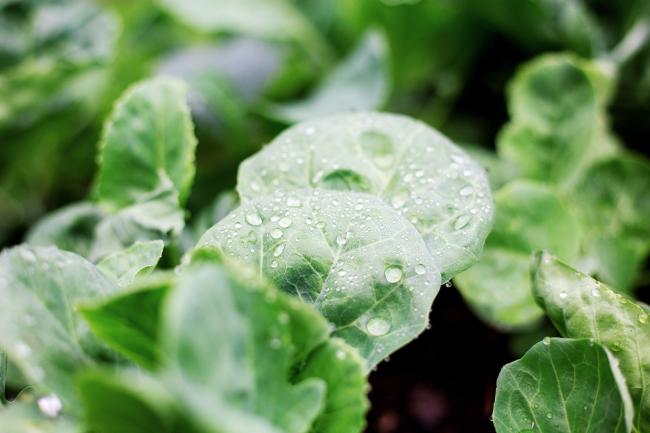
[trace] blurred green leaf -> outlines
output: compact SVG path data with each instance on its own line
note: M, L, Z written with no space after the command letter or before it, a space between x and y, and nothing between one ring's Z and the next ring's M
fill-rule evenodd
M115 285L90 263L75 254L60 251L52 247L37 247L21 246L4 251L0 258L0 294L3 299L10 299L12 303L4 303L0 312L0 348L8 354L10 360L18 366L33 388L39 392L53 392L62 400L66 413L73 414L79 410L77 397L73 379L79 368L94 364L93 358L105 351L100 344L90 333L87 326L76 312L76 305L81 302L99 299L115 291Z
M289 123L293 123L342 112L364 110L371 110L381 108L388 99L390 88L389 54L385 36L379 31L375 30L366 33L354 51L334 69L326 77L310 96L301 101L282 103L267 103L263 105L262 112L271 117Z
M102 259L98 264L98 268L116 281L118 285L122 287L131 284L136 277L152 270L161 258L164 246L163 240L153 240L145 242L138 241L129 247L121 251L116 252Z
M181 82L169 79L155 78L140 83L128 89L116 104L113 112L106 123L99 151L99 169L94 196L102 204L116 210L143 202L143 197L170 181L177 192L180 205L184 202L188 194L194 174L194 152L196 145L196 140L193 134L193 127L186 101L186 86Z
M533 182L519 180L510 183L495 193L496 219L494 228L488 237L483 257L479 263L456 277L454 281L464 298L478 315L492 325L506 330L528 328L537 323L541 318L543 313L536 304L531 291L529 279L529 257L534 250L547 249L568 260L577 257L581 232L575 217L559 196L550 188Z

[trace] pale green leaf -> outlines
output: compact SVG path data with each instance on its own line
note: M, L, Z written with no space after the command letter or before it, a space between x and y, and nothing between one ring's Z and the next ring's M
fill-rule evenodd
M154 240L145 242L137 242L124 250L111 254L98 263L98 268L116 281L119 286L128 286L137 276L152 270L155 267L162 255L164 244L162 240Z
M427 323L428 311L440 285L440 275L438 267L419 234L411 224L379 199L366 194L321 190L298 190L247 201L204 235L198 245L218 248L225 254L254 266L258 273L267 277L280 288L314 305L337 328L333 334L341 337L362 353L370 368L423 331Z
M495 193L496 219L494 228L488 237L483 255L480 262L455 278L456 285L465 299L477 314L492 325L505 330L517 330L535 325L544 314L536 304L531 291L529 273L529 258L531 253L539 249L548 249L570 261L577 256L580 238L580 230L574 215L553 189L534 182L518 180L510 183Z
M634 432L650 432L650 319L647 313L640 305L586 275L578 272L547 253L537 253L533 263L533 288L536 298L558 330L564 336L574 338L591 338L611 351L620 362L621 371L625 378L635 407Z
M0 297L11 302L4 303L0 309L0 348L8 354L10 360L17 366L33 388L40 392L54 392L62 399L65 412L72 413L78 410L73 377L81 367L94 364L93 357L102 353L104 349L90 333L86 324L76 312L77 303L101 299L117 289L111 280L83 258L71 253L60 251L53 247L38 247L20 246L3 252L0 256Z
M497 380L497 388L493 417L497 433L606 433L630 433L633 410L628 392L615 358L603 347L589 340L580 340L556 338L546 338L530 349L521 359L507 365L502 370Z
M576 211L586 231L587 238L585 242L586 255L593 260L593 272L601 279L619 289L625 290L631 286L642 263L650 248L650 227L647 222L650 211L650 163L640 155L622 154L621 155L603 160L589 169L577 184L573 194Z
M112 113L106 123L99 150L99 170L95 191L95 198L101 203L115 210L143 202L143 198L160 188L162 184L171 183L178 195L179 203L183 203L187 197L194 174L194 152L196 145L190 113L186 101L186 87L181 81L162 78L156 78L138 83L125 92L116 104Z
M166 239L180 235L184 226L184 211L179 207L178 194L168 180L156 190L141 197L141 202L125 208L103 219L96 229L94 242L89 255L93 260L97 260L128 247L138 241L144 241Z
M66 206L47 215L31 228L26 237L26 242L33 245L46 246L52 245L64 250L74 252L82 256L88 256L94 239L94 230L104 216L104 212L96 206L87 202L81 202Z
M276 190L289 190L303 188L319 188L366 192L380 197L417 228L434 258L440 265L444 282L477 261L493 221L493 207L488 180L482 168L449 140L425 124L403 116L379 113L355 113L328 117L303 123L287 130L261 151L241 164L238 179L238 190L243 200L269 194Z
M612 152L615 146L609 136L604 118L610 83L613 79L598 71L595 65L566 54L552 54L539 57L523 66L510 84L508 105L512 120L502 131L498 140L498 152L505 159L517 165L523 176L541 181L558 184L570 184L596 158Z
M390 83L389 57L387 42L383 33L374 29L366 33L353 52L338 65L314 91L304 100L294 102L271 104L265 104L263 112L273 118L289 123L294 123L343 112L363 110L371 110L381 108L388 98Z

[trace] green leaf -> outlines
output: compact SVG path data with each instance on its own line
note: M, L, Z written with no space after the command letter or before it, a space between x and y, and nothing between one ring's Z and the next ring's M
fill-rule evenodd
M335 338L322 345L310 355L304 367L297 376L297 380L302 380L314 377L324 380L327 386L324 408L315 421L310 432L315 433L358 433L363 430L365 423L365 414L368 408L368 403L365 397L368 387L366 380L364 368L364 361L357 352L341 340Z
M169 275L163 274L155 274L135 283L127 293L122 293L101 302L84 305L81 310L84 318L88 323L93 333L109 346L137 364L152 370L159 366L161 360L159 338L159 331L161 324L161 304L173 282Z
M26 237L26 242L33 245L44 246L55 246L61 249L73 252L85 257L89 254L94 238L94 230L104 216L104 212L96 206L87 202L80 202L66 206L47 215L31 228Z
M162 255L164 244L160 239L146 242L137 242L126 249L112 254L103 259L98 265L98 268L116 281L119 286L126 286L132 283L137 276L150 271L155 267Z
M541 181L563 185L572 183L587 166L598 157L612 152L615 146L608 134L605 119L605 109L613 79L600 72L595 65L566 54L553 54L538 57L521 68L510 85L508 105L512 120L502 131L498 139L498 152L502 157L518 166L523 176Z
M241 164L239 172L237 188L243 200L269 194L276 190L289 190L303 188L319 188L365 192L379 196L418 229L431 253L441 267L444 282L477 261L493 220L493 207L489 185L483 169L466 155L462 150L436 131L422 123L403 116L377 113L355 113L328 117L303 123L287 130L261 151Z
M174 396L155 379L139 372L131 371L121 371L115 372L103 371L84 372L80 377L79 384L79 390L83 400L84 410L84 419L87 428L96 433L141 433L145 432L168 433L200 433L185 423L181 425L174 400Z
M135 84L118 100L112 113L106 123L99 150L99 170L95 191L95 198L102 204L116 210L144 202L147 196L170 182L178 195L178 201L182 204L187 197L194 174L194 152L196 145L190 113L186 101L186 87L182 82L170 79L156 78Z
M611 351L620 362L620 369L625 378L635 407L634 432L650 431L650 340L650 322L647 312L633 301L615 292L603 284L573 269L547 253L537 253L533 262L533 289L537 300L561 334L566 337L577 338L591 338Z
M650 200L648 193L650 186L650 163L642 156L625 153L602 161L590 168L577 184L573 196L576 210L583 227L587 230L586 250L587 260L593 259L592 269L599 278L619 289L625 290L631 286L650 248L650 228L647 223L647 218L650 213Z
M81 367L93 364L93 357L101 354L103 349L90 333L85 323L75 311L78 303L101 299L116 290L114 284L89 262L74 254L60 251L52 247L38 247L20 246L3 252L0 256L0 298L12 301L0 306L0 348L8 354L9 358L20 370L32 386L39 392L54 392L62 399L66 413L73 413L78 409L73 377Z
M377 30L373 30L366 33L353 52L333 70L311 95L301 101L275 104L269 103L264 105L263 112L273 118L289 123L294 123L342 112L379 109L385 103L389 95L390 79L388 46L384 34Z
M41 412L33 401L23 398L25 401L15 402L10 405L4 410L0 406L0 423L3 433L82 433L80 426L76 425L69 420L59 418L55 420L49 418Z
M75 94L73 87L86 76L97 71L108 62L119 28L117 21L97 5L81 1L41 2L36 1L20 3L22 13L13 13L10 7L0 8L0 23L3 39L0 50L0 94L4 95L0 102L0 132L14 128L25 128L52 112L72 102L84 99L85 95ZM13 50L13 55L7 56L2 52L6 41ZM6 28L11 35L3 34Z
M553 189L534 182L519 180L510 183L495 193L496 219L494 228L488 237L483 255L480 262L455 278L456 285L472 309L484 320L492 325L505 330L520 330L536 325L544 314L536 304L530 288L529 265L529 257L532 252L539 249L547 249L571 261L577 256L580 238L580 230L575 217Z
M329 54L326 44L322 37L311 24L289 0L220 0L216 1L206 0L158 0L158 2L176 18L192 27L205 32L224 32L250 36L263 39L280 40L292 40L302 44L313 58Z
M184 211L179 207L178 195L171 183L168 179L160 188L140 198L141 202L132 206L127 207L103 219L96 229L95 241L89 255L93 260L97 260L130 246L137 241L144 241L164 239L179 236L182 232L184 225Z
M627 390L616 360L609 351L589 340L579 340L556 338L546 338L534 346L520 359L505 366L497 378L497 388L493 417L497 433L518 433L529 432L552 433L570 433L574 432L595 433L605 432L618 433L630 433L633 410Z
M314 305L336 328L335 333L361 352L371 368L388 355L417 336L426 327L429 308L440 287L440 275L437 265L417 231L408 222L380 200L365 194L320 190L299 190L247 201L204 235L198 245L218 248L227 256L234 257L255 267L258 273L267 277L280 288Z
M227 274L221 267L210 266L183 275L177 288L168 299L163 336L163 346L167 355L172 381L177 384L178 396L193 414L213 431L248 432L264 426L262 431L296 433L306 432L321 408L325 391L324 381L309 379L293 384L288 381L292 358L291 345L290 319L275 299L273 292L255 287L248 287Z

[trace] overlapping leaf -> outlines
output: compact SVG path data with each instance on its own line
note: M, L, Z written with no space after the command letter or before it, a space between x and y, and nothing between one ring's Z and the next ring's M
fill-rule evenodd
M225 255L234 257L254 266L260 275L265 275L280 288L316 306L327 319L336 326L336 334L361 351L371 367L422 332L426 326L429 308L440 287L440 275L437 265L420 236L410 223L377 198L364 194L323 190L297 190L247 201L207 232L199 242L198 247L207 246L219 248Z
M644 432L650 429L650 343L650 319L647 312L638 304L597 281L573 269L547 253L538 253L533 264L533 288L536 298L558 330L564 336L574 338L590 338L610 350L620 362L620 369L625 378L635 408L633 432Z
M244 200L269 194L276 190L289 190L303 188L317 188L366 192L380 197L417 228L443 272L443 282L476 262L492 224L493 208L489 185L483 170L460 149L443 136L424 124L403 116L377 113L357 113L334 116L306 122L287 130L260 152L242 163L238 179L238 191Z

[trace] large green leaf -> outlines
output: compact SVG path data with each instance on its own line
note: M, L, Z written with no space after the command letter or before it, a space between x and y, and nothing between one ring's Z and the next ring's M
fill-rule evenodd
M573 338L591 338L611 351L620 362L621 371L625 377L635 408L634 432L643 432L650 431L650 364L650 319L647 312L638 304L597 281L573 269L547 253L538 253L535 257L533 265L533 290L539 303L562 335Z
M587 254L593 261L589 272L595 274L602 280L619 289L625 290L630 287L650 248L650 227L647 222L650 211L650 163L640 155L622 154L600 162L589 169L577 184L573 196L576 210L587 233L586 247Z
M497 388L493 417L497 433L571 433L575 432L590 433L630 433L633 411L630 397L616 360L609 351L589 340L579 340L555 338L546 338L530 349L521 359L507 365L502 370L497 380Z
M102 353L103 349L90 333L88 327L76 312L77 303L103 298L116 289L112 281L91 264L75 254L60 251L52 247L38 247L20 246L3 252L0 256L0 297L5 300L0 309L0 348L7 353L11 361L17 366L33 388L39 392L54 392L62 399L65 411L72 413L78 410L73 378L80 367L93 364L93 357Z
M118 101L105 126L99 152L99 170L95 192L95 196L99 202L115 210L143 202L143 197L171 182L182 204L186 198L194 175L194 152L196 145L190 113L186 101L186 87L181 81L162 78L155 78L140 83L130 88Z
M276 190L289 190L301 188L318 188L359 191L379 196L419 230L431 254L440 265L444 282L476 262L493 221L493 207L489 185L483 169L466 155L462 150L436 131L421 122L399 115L376 113L357 113L329 117L300 124L287 130L260 152L243 162L239 169L238 190L243 200L269 194Z
M146 242L137 242L126 249L112 254L108 256L98 263L98 268L117 282L119 286L124 286L128 285L139 275L145 272L150 271L155 267L162 255L164 244L160 239Z
M529 257L532 252L539 249L547 249L570 261L577 256L580 238L580 230L575 217L565 204L551 188L534 182L518 180L508 184L495 194L496 218L494 229L488 237L485 250L480 262L455 278L455 283L470 306L478 315L492 325L506 330L530 327L540 320L543 314L536 304L531 291L529 277Z
M412 225L379 199L366 194L321 190L298 190L285 193L280 191L274 195L247 201L204 235L197 246L217 247L227 256L235 257L254 266L260 275L265 275L280 288L316 306L336 328L335 333L361 352L370 368L423 331L427 323L428 311L440 285L440 275L437 264Z
M606 129L605 112L612 80L595 65L566 54L554 54L538 57L521 68L510 85L508 105L512 120L503 130L498 139L498 151L501 156L517 165L525 177L551 183L564 184L573 182L583 169L597 157L611 152L615 146Z
M310 96L300 101L281 104L269 104L265 106L264 112L272 117L288 123L293 123L343 112L363 110L371 110L381 108L388 98L390 82L388 58L389 54L385 36L381 32L374 30L367 33L353 52L336 67Z

